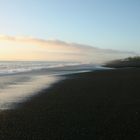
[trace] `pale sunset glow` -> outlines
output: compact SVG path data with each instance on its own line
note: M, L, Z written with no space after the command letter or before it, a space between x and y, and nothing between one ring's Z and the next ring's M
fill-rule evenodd
M55 40L46 40L29 37L20 37L1 35L0 38L0 59L3 60L36 60L57 61L77 61L81 62L88 61L92 61L96 63L99 63L112 59L111 57L115 58L126 57L127 55L131 55L134 53L122 52L111 50L101 49L94 47L86 45L79 44L73 43L68 43L63 41Z
M139 47L140 43L139 38L140 34L139 21L139 1L128 2L124 2L121 0L114 2L111 0L100 0L102 1L94 0L81 0L83 1L75 0L61 0L63 1L57 0L52 1L50 0L29 1L25 0L17 1L19 0L10 1L12 0L7 0L0 3L0 15L1 19L0 26L0 60L32 60L55 61L74 61L100 63L106 62L106 61L135 55L140 54ZM131 11L129 9L135 9Z
M140 140L140 47L140 0L0 0L0 140L111 140Z

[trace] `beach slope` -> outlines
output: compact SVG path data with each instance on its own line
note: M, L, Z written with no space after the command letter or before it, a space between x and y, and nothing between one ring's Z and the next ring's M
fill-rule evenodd
M106 70L91 72L70 75L67 79L60 82L56 84L49 89L43 91L35 97L23 104L19 105L19 108L15 109L16 110L2 111L0 114L0 139L9 140L66 140L109 140L131 140L140 139L140 68L124 68L126 69Z

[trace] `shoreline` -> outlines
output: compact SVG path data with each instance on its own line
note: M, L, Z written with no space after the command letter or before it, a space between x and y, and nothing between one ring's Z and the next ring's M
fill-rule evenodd
M98 140L103 139L135 139L139 137L140 130L139 129L140 122L138 118L140 117L140 91L139 87L140 75L140 68L133 68L131 69L127 68L125 69L121 69L105 70L90 72L69 75L66 79L59 82L55 84L51 87L42 91L36 96L32 98L28 102L20 104L17 109L0 112L0 138L16 140L17 139L29 139L33 139L37 140L42 139L56 140L61 139L73 140L82 139L94 139Z

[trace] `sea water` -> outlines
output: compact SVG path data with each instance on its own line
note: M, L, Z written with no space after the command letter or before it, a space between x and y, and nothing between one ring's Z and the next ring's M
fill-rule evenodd
M36 61L0 61L0 110L13 109L20 103L25 101L29 99L30 97L34 96L40 92L38 91L40 91L65 78L64 77L60 76L66 74L82 72L94 70L98 69L102 69L99 66L87 63L69 62L56 62Z

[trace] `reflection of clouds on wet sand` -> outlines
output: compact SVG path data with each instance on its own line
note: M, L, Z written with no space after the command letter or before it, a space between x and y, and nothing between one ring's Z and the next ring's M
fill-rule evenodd
M0 77L0 109L4 109L13 108L17 103L22 102L28 98L36 94L45 87L45 88L50 86L52 84L58 81L59 79L58 77L54 76L39 75L37 76L34 75L29 77L22 75L16 75L12 76Z

